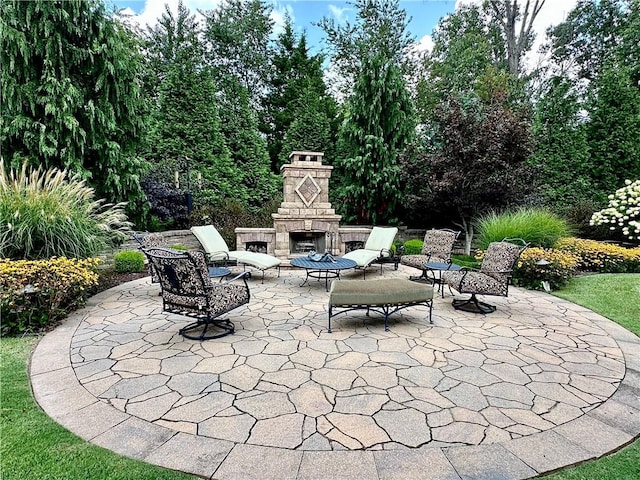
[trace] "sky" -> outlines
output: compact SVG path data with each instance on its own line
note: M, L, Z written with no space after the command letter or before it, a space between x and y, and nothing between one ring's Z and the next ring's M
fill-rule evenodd
M308 40L312 53L319 51L324 45L324 32L313 24L326 16L334 18L338 21L353 20L356 14L353 8L347 1L327 0L271 0L274 6L272 17L275 23L275 32L280 31L286 11L293 19L296 31L306 31ZM431 35L441 17L454 11L461 6L474 3L479 4L482 0L400 0L399 5L407 11L408 17L412 18L409 24L409 30L414 37L420 50L428 50L432 47ZM165 2L175 11L179 0L105 0L121 8L128 8L141 26L154 23L164 10ZM534 51L538 49L544 39L544 32L548 26L560 23L576 4L578 0L547 0L534 25L537 36ZM214 9L221 0L183 0L184 4L194 13L199 9L205 10ZM541 59L534 53L530 55L525 64L534 65Z

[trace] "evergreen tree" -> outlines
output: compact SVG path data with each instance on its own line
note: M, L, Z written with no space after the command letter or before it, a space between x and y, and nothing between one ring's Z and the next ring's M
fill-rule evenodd
M280 178L271 172L269 158L266 141L259 131L257 115L251 106L249 93L240 83L235 83L235 89L230 89L234 84L229 82L224 96L220 96L221 106L220 110L221 128L226 140L232 163L240 171L235 181L246 189L246 200L251 208L257 209L273 199L280 192Z
M313 103L314 124L330 124L331 131L338 130L335 124L337 106L334 99L327 92L323 78L322 63L325 58L321 55L309 55L305 33L299 36L295 35L291 18L287 15L283 32L278 36L272 60L272 67L269 79L269 93L265 100L265 113L266 121L262 128L267 137L272 170L277 173L284 160L288 159L291 137L287 147L283 147L284 137L300 114L307 116L312 112L302 102ZM325 158L332 158L333 153L330 149L334 142L315 142L327 149ZM297 125L296 131L305 126Z
M204 35L207 46L207 58L214 71L216 83L220 89L226 90L228 83L229 93L235 90L235 83L239 83L248 92L252 108L260 108L265 93L269 68L269 44L274 22L271 18L272 4L264 0L223 0L215 9L204 12L206 21Z
M283 139L280 157L280 165L286 162L291 151L321 151L330 157L334 151L331 124L324 109L323 99L318 97L313 88L307 87L294 105L293 119Z
M604 204L608 193L621 187L626 179L640 178L640 89L632 82L629 69L620 65L605 65L593 86L593 98L588 106L590 118L588 125L588 135L590 152L594 160L592 173Z
M539 194L543 203L552 207L557 207L566 213L573 207L583 201L588 201L594 194L591 176L591 163L585 126L579 115L582 107L568 79L561 77L553 77L547 82L546 91L536 104L533 131L536 146L531 162L542 182Z
M3 0L0 4L0 72L2 115L2 154L17 166L21 157L27 157L31 165L66 169L86 177L99 195L111 201L126 200L133 202L144 198L139 182L142 161L135 155L144 123L142 103L138 46L129 32L106 12L103 2L98 0L35 0L31 1Z
M349 112L341 133L342 152L340 165L345 184L344 188L345 214L349 220L353 219L358 223L371 223L375 224L393 221L401 194L398 156L410 140L415 128L411 101L399 68L377 54L363 60L361 72L354 87L354 92L349 101Z
M146 31L146 46L149 54L148 75L150 100L154 103L148 145L148 158L155 165L150 175L154 181L144 183L152 188L148 195L154 194L156 183L174 185L174 174L178 174L178 183L185 193L194 193L196 207L204 203L216 203L227 197L246 199L246 191L236 180L242 172L233 164L221 130L217 103L217 94L211 71L204 63L204 47L199 38L200 28L195 18L185 6L180 2L175 16L167 5L158 25ZM181 217L182 205L176 205L172 217L174 221Z

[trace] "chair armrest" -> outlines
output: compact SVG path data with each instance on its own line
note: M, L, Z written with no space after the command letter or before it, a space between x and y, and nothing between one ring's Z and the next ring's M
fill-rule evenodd
M246 279L250 276L250 272L242 272L232 278L219 283L216 285L223 285L231 283L239 279L242 279L246 285Z
M389 249L384 248L380 250L380 253L379 257L381 258L385 257L385 255L390 258L392 257L392 251Z
M204 252L208 262L210 263L219 262L224 262L222 263L226 265L226 264L229 260L229 253L225 251L220 251L218 252L214 252L208 253ZM214 259L213 257L218 257Z

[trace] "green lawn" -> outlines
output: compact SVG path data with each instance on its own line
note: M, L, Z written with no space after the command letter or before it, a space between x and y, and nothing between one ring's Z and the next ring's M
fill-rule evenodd
M20 479L82 480L177 479L192 479L196 477L171 471L126 458L88 443L74 435L53 421L38 408L31 395L27 372L27 360L38 339L28 338L0 338L0 478L5 480ZM554 294L585 306L619 323L640 336L640 274L614 274L581 276L572 280L568 287ZM599 480L603 479L636 480L640 478L640 440L614 454L546 477L555 480Z
M582 276L572 279L566 288L554 293L555 295L586 307L616 322L640 336L640 274L599 274ZM640 440L636 440L634 443L614 454L573 468L567 469L546 477L551 480L640 480Z
M91 480L95 479L124 480L138 479L160 480L183 480L197 478L186 474L172 471L121 456L86 442L60 426L39 409L31 394L27 371L28 358L38 339L31 338L4 338L0 340L0 477L4 480Z

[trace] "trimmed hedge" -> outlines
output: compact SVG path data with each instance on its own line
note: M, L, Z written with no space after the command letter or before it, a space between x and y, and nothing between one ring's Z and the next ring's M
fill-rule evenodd
M0 259L0 315L2 322L0 334L4 335L35 330L63 318L70 312L81 306L86 300L90 288L97 285L98 281L97 269L100 259L94 258L80 260L55 257L47 260L20 260Z

